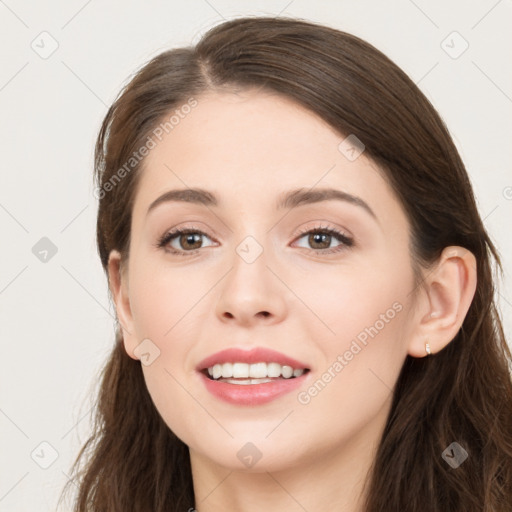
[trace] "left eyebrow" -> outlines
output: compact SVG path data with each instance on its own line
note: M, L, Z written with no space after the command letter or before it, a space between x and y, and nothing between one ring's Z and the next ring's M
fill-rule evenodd
M290 209L303 205L316 203L328 200L337 200L346 202L362 208L368 213L378 222L377 216L367 203L359 197L337 189L330 188L326 188L307 190L300 188L285 193L279 197L276 205L276 209ZM161 204L173 201L178 201L204 205L207 206L219 207L219 201L214 194L206 190L199 188L188 188L184 189L176 189L167 191L152 202L148 208L146 215Z
M340 200L360 207L372 216L378 222L377 216L367 203L361 198L340 190L331 188L320 188L310 190L300 189L296 189L286 193L279 199L276 205L277 209L289 209L306 204L311 204L327 200Z

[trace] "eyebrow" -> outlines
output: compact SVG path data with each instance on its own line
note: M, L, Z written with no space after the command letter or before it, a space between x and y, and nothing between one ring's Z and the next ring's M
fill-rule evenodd
M312 190L296 189L285 193L280 196L276 204L276 210L289 209L308 204L312 204L328 200L337 200L346 202L362 208L377 221L377 216L367 203L359 197L353 195L343 191L331 188L310 189ZM146 216L158 206L164 203L177 201L216 207L220 207L220 202L214 194L206 190L199 188L188 188L182 189L169 190L153 201L148 208Z

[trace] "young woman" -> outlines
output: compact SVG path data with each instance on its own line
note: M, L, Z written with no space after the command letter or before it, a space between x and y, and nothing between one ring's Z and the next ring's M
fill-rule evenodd
M512 511L512 408L511 355L494 301L493 258L500 269L499 257L479 216L468 175L442 120L414 83L388 57L355 36L296 18L254 18L233 19L210 30L195 47L165 51L143 67L123 90L105 117L96 145L97 243L119 319L117 338L103 375L94 431L74 463L79 486L75 511L288 511L403 512Z

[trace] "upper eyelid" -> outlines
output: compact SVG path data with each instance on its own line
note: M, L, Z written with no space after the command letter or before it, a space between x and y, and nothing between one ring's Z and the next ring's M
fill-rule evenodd
M312 231L318 230L335 231L340 234L352 239L354 238L352 234L347 230L343 228L334 227L330 225L322 226L313 226L306 228L302 228L295 236L294 234L295 238L300 237ZM216 240L214 236L211 235L206 231L200 228L193 226L186 225L167 230L160 238L162 238L172 234L173 235L177 235L184 231L188 231L205 235L213 240Z
M308 234L315 231L333 231L332 236L342 242L342 245L349 247L357 245L355 238L350 232L343 228L334 227L330 225L325 226L321 225L301 229L300 232L295 235L293 241L299 240ZM185 225L179 227L173 228L165 232L158 240L165 246L185 232L197 233L210 239L215 243L219 243L215 238L202 229L189 225ZM175 253L191 254L204 248L203 247L189 251L185 251L181 249L172 249ZM322 252L322 250L310 249L313 251L318 252ZM346 242L339 239L346 238ZM158 243L157 242L157 248L162 244ZM328 251L329 249L324 250Z

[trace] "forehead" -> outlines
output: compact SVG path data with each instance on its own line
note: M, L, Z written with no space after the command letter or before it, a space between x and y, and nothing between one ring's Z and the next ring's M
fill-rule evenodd
M244 169L240 165L237 171L258 171L260 175L266 170L261 163L272 164L270 171L281 165L299 163L306 153L309 161L321 163L329 153L335 154L340 140L340 135L315 114L282 95L254 90L249 90L236 93L211 93L197 98L197 105L179 121L148 156L147 165L172 158L177 163L183 156L189 161L210 159L209 168L217 167L211 157L222 157L221 163L226 169L232 162L235 167L237 162L244 163Z
M134 206L134 216L143 214L155 198L171 189L197 187L210 190L220 197L223 204L236 206L253 204L274 208L276 198L288 190L299 188L332 187L364 197L374 210L400 209L393 192L388 186L376 165L363 154L355 160L349 160L339 146L345 138L311 111L280 95L267 92L249 90L236 93L211 93L196 98L197 103L158 141L145 159Z

